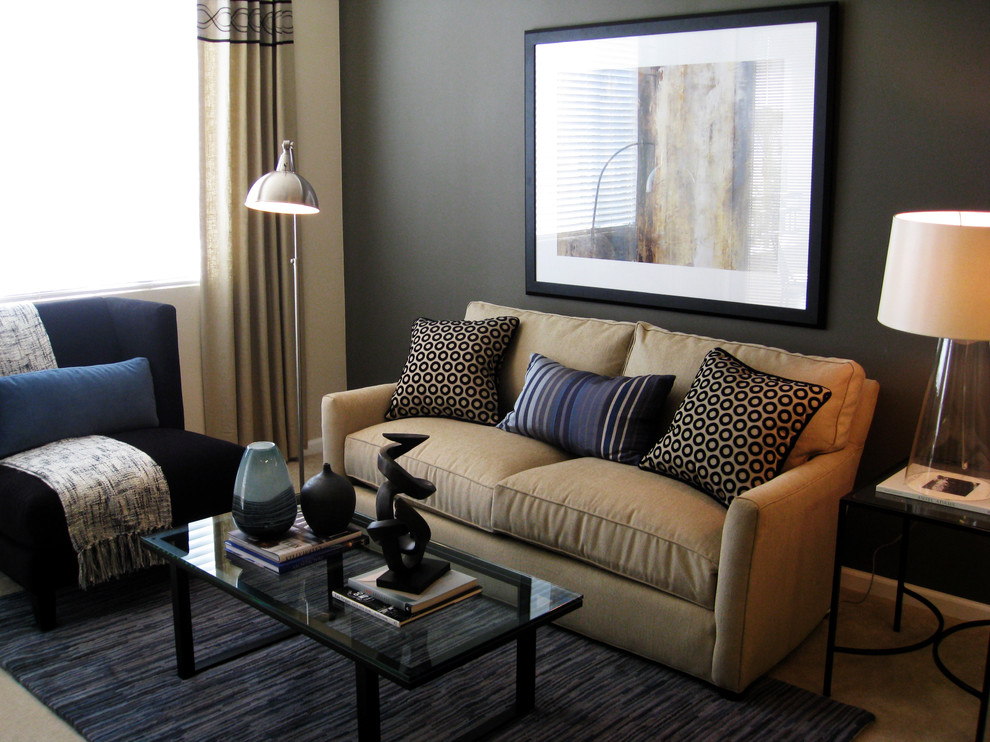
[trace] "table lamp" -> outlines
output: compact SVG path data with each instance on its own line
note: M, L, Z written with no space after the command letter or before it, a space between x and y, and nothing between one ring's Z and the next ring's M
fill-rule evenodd
M939 338L936 357L906 469L901 473L905 494L934 495L929 499L978 501L990 497L990 342L990 232L990 212L906 212L893 218L878 315L881 324L903 331Z
M306 481L304 474L304 453L305 445L301 373L301 351L299 297L299 260L296 215L318 213L320 209L315 191L309 183L295 172L294 157L294 143L288 139L282 142L282 151L275 170L260 177L250 188L244 204L249 208L261 211L293 215L293 256L291 260L293 272L296 383L298 436L298 463L300 488Z

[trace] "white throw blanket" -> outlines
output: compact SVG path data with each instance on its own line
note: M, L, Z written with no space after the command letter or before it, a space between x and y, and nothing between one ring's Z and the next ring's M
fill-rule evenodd
M85 588L146 566L159 563L159 559L140 546L140 536L171 526L171 506L168 486L160 466L142 451L115 439L95 435L60 440L1 459L0 463L39 478L57 493L65 511L70 539L79 559L79 585ZM48 336L33 303L0 304L0 376L56 368L56 363Z
M169 527L172 521L168 486L160 467L148 455L129 445L101 435L61 440L7 457L1 463L40 478L59 495L65 511L70 538L79 559L79 582L82 587L91 586L142 567L160 563L152 553L141 547L140 536Z
M0 304L0 376L50 369L57 367L50 340L34 304L22 302L20 303Z

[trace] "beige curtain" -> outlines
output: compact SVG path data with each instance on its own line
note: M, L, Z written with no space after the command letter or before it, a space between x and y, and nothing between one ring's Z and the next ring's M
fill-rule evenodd
M201 332L206 430L209 435L245 444L258 440L273 440L287 457L298 450L295 399L291 218L249 210L243 205L248 189L259 176L275 168L283 139L295 139L295 101L291 3L250 0L211 0L197 4L201 111L201 211L203 251Z

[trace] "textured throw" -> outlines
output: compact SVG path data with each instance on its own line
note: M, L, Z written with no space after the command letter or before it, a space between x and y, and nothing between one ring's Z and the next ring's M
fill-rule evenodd
M57 493L63 505L71 541L79 560L79 585L87 587L159 562L155 556L140 546L140 536L171 526L171 506L167 482L159 465L143 452L125 443L101 435L60 440L1 459L0 463L32 475L42 480Z
M20 303L0 304L0 376L57 368L57 364L47 332L33 303L24 302Z
M182 681L176 675L168 583L152 584L144 573L82 593L74 590L60 597L60 613L66 620L50 632L41 633L32 625L29 600L23 594L0 598L0 666L91 742L146 740L328 741L357 739L353 662L303 637L296 637ZM847 742L875 718L868 712L773 679L759 679L738 699L725 698L713 687L667 668L550 626L537 631L536 710L485 739L502 742L581 742L622 740ZM508 645L411 692L387 681L381 682L382 740L438 742L455 736L505 708L513 698L515 648ZM209 655L253 639L280 626L265 615L196 580L191 595L197 656ZM325 569L320 563L308 568L312 580L326 583Z

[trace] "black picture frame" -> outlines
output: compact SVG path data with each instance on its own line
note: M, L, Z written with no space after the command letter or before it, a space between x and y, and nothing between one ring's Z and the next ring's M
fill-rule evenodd
M824 323L827 244L830 220L831 154L837 3L828 3L526 31L525 35L526 294L575 298L819 327Z

